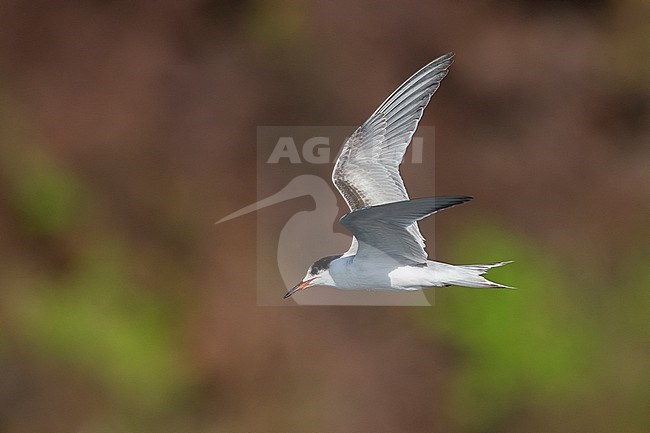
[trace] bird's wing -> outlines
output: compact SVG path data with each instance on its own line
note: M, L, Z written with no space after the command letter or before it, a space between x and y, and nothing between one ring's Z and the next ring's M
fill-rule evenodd
M448 53L425 66L406 81L386 99L364 124L359 127L345 143L333 170L332 180L352 211L371 206L409 199L398 169L400 163L426 106L443 79L452 63L453 53Z
M372 206L410 199L399 172L399 166L425 108L451 65L454 52L444 55L428 64L399 86L351 136L344 145L336 162L332 175L332 181L352 211ZM416 223L408 228L423 250L424 240ZM356 251L356 239L352 244L346 255L353 255Z
M407 229L416 222L440 210L463 203L472 198L468 196L444 196L401 201L384 204L360 209L347 214L340 219L340 223L353 233L358 242L358 249L354 260L369 261L375 261L381 256L393 260L402 265L418 265L427 263L427 256L418 239Z

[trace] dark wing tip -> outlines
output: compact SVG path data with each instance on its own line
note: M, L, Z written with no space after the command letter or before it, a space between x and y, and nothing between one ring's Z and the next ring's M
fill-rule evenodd
M433 198L435 205L437 211L450 207L462 204L467 202L473 199L473 196L463 195L459 195L457 196L438 196Z
M429 200L433 199L436 202L446 207L464 203L469 201L473 199L473 196L465 195L452 195L448 196L439 196L427 198L424 198L424 200Z

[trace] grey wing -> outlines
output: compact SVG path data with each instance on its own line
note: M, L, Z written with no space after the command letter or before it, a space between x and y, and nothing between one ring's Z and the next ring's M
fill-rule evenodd
M333 170L332 181L352 211L391 202L408 200L409 197L399 172L399 166L425 108L451 66L454 52L444 55L433 61L417 72L394 91L377 109L364 124L359 127L345 143ZM424 240L415 222L408 230L415 236L422 249L424 249ZM345 256L355 254L357 245L355 239Z
M389 203L357 210L345 215L340 219L340 223L351 231L358 241L358 249L354 260L373 262L379 260L380 256L394 261L402 265L420 265L426 263L427 257L418 240L408 229L416 222L440 210L463 203L472 198L468 196L449 196L425 198Z
M386 99L364 124L359 127L345 143L333 170L332 180L352 211L370 206L408 199L407 193L398 168L425 108L433 94L438 88L452 63L453 53L448 53L425 66L406 81Z

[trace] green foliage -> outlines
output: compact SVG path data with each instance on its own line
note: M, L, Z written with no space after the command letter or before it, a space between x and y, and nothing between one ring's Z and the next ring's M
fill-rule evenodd
M79 203L80 187L77 181L64 170L58 167L43 152L27 158L21 166L20 172L14 177L12 198L13 203L21 217L21 221L32 231L38 234L47 234L61 231L73 224L80 208Z
M0 117L4 122L0 127L0 140L3 144L0 148L0 184L5 184L8 202L21 225L26 231L36 235L49 235L59 233L73 226L78 219L83 206L83 189L81 181L77 178L46 151L41 139L33 130L23 123L22 119L0 103Z
M132 420L135 414L166 413L189 385L189 374L180 357L182 352L176 337L175 317L178 307L157 290L147 291L142 285L164 279L152 275L138 280L133 276L147 259L132 251L134 240L120 238L119 228L104 224L106 213L95 200L90 187L45 149L42 138L21 121L20 117L3 112L0 104L0 115L10 120L0 126L0 184L6 192L9 209L19 231L16 236L51 236L59 242L64 260L52 262L52 266L42 266L41 260L50 258L60 250L38 251L20 259L28 273L27 283L20 273L0 275L0 282L15 288L9 300L14 311L9 317L21 338L46 360L59 363L82 375L105 391L104 395L124 412L126 420ZM166 269L161 272L168 277L174 269ZM100 216L91 220L90 215Z
M468 263L477 263L514 259L515 263L490 272L489 278L519 288L513 291L504 290L452 288L439 290L436 295L436 308L423 319L424 325L459 348L462 362L455 381L452 401L458 418L471 430L497 425L500 420L518 409L526 409L522 403L552 406L573 400L586 393L596 359L592 342L598 338L597 331L585 320L579 308L568 299L565 292L570 289L570 284L563 279L561 270L539 250L530 244L495 227L480 224L476 228L465 232L455 247L456 255Z
M68 363L96 380L112 394L116 401L126 403L129 408L151 411L162 410L188 381L178 357L179 351L174 342L169 307L160 296L154 297L143 292L130 277L125 251L109 240L101 246L93 247L70 274L60 281L49 283L30 300L23 313L26 336L36 346L56 359Z

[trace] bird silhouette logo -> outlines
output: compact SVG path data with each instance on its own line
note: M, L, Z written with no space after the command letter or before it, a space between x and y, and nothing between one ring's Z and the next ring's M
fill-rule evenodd
M489 280L483 276L492 268L511 263L503 262L489 264L453 265L429 259L418 222L442 210L468 202L472 197L464 195L410 198L399 169L425 108L453 63L454 53L448 53L427 64L403 83L377 108L373 114L347 138L338 155L332 173L332 182L350 210L338 221L354 236L350 239L333 231L333 221L339 213L336 196L326 181L315 175L301 175L294 178L281 190L224 218L220 222L307 194L314 200L315 210L296 212L285 224L281 231L276 251L279 270L287 289L283 299L293 298L297 303L314 304L403 305L408 296L407 305L430 305L423 290L454 285L476 288L509 289L510 287ZM286 156L292 164L301 160L292 140L278 140L269 158L269 163ZM303 145L303 150L318 148L320 153L312 162L320 163L324 143L313 137ZM308 266L304 277L295 277L293 265L306 259L307 263L317 257L322 257ZM328 288L323 290L304 290L315 286ZM331 252L342 250L346 252L336 255ZM344 239L351 245L345 250ZM306 160L311 154L302 152ZM290 281L299 281L293 287ZM341 289L338 293L329 288Z

